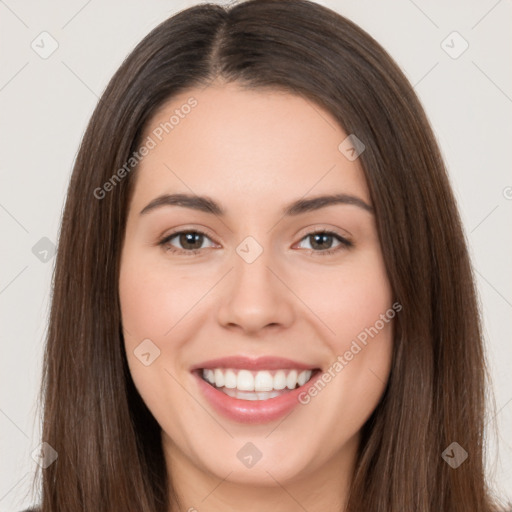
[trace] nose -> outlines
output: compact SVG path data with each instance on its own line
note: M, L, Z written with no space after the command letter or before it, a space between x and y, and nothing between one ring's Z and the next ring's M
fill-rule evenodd
M220 305L218 312L218 321L223 327L231 329L239 329L245 333L254 335L267 328L279 329L288 327L293 323L294 313L293 294L281 276L277 266L272 260L271 251L264 251L253 261L246 259L235 252L233 256L233 268L227 277L226 283L221 292Z

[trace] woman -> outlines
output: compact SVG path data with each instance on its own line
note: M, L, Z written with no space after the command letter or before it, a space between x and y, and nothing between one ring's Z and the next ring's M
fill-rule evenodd
M257 0L231 6L201 5L179 12L152 31L126 59L103 94L85 133L70 183L59 242L42 387L44 410L43 439L59 456L42 471L42 512L223 510L436 511L500 511L484 476L483 444L485 371L482 337L469 258L456 205L433 133L412 87L387 53L362 29L325 7L307 1Z

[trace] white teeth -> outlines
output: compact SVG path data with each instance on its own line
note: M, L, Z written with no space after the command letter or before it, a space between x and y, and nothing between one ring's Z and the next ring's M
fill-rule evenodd
M297 379L297 372L296 370L292 370L288 375L286 380L288 389L293 389L296 387Z
M243 391L254 391L254 378L251 372L247 370L239 370L237 377L237 389Z
M214 374L215 384L219 387L223 387L224 385L224 375L220 369L216 369L214 372Z
M236 389L228 389L224 388L220 391L222 391L229 396L239 399L252 401L261 400L266 400L279 396L283 393L278 391L264 392L257 392L240 391Z
M307 371L304 371L300 373L297 379L299 386L300 386L304 385L309 378L311 374L311 372L309 372L309 376L308 377Z
M203 375L207 381L211 384L215 385L216 381L214 376L214 372L210 369L206 369L208 370L204 370Z
M255 391L270 391L274 389L274 384L272 375L267 371L261 371L256 374L254 381L254 387Z
M237 377L235 373L231 370L227 370L224 374L224 386L229 389L233 389L237 387ZM216 385L216 381L212 384ZM222 373L222 370L218 370L221 371Z
M274 375L273 384L274 389L279 390L286 388L287 381L285 372L282 370L280 370Z
M203 378L208 382L218 388L244 392L255 392L253 394L285 390L292 390L299 386L304 385L312 377L312 370L306 370L301 371L293 370L282 370L272 371L266 370L254 372L246 369L237 370L220 368L214 369L203 369ZM246 398L249 399L259 399L257 398Z

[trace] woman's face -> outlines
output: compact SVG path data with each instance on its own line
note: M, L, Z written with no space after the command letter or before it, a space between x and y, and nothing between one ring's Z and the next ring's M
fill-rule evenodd
M361 428L379 402L388 380L392 351L392 296L383 261L367 185L355 151L333 117L318 105L294 95L267 91L246 91L234 84L189 90L167 103L152 119L144 135L142 155L128 216L120 272L120 298L126 353L133 380L142 398L162 428L165 456L171 466L236 482L285 484L331 468L349 467L354 459ZM317 197L339 195L340 201L311 201Z

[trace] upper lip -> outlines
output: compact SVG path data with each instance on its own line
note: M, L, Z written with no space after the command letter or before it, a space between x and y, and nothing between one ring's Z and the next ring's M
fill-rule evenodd
M286 358L267 356L252 358L244 356L231 356L205 361L192 366L191 371L202 369L229 368L236 369L245 369L257 371L260 370L294 369L313 370L319 368L317 366L296 361Z

